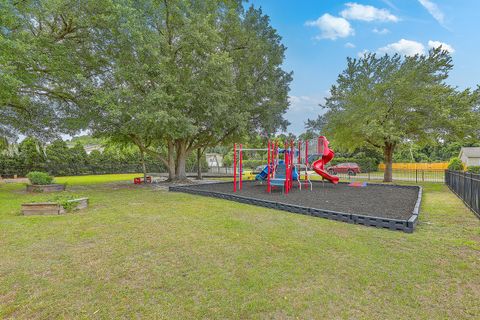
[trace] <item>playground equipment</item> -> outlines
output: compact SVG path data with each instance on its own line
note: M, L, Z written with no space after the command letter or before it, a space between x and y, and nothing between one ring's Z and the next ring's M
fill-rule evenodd
M329 143L325 136L321 136L318 140L318 144L321 154L322 154L321 158L314 162L312 166L313 170L318 174L327 180L328 180L334 184L338 184L339 180L339 177L331 175L326 171L325 172L324 166L333 159L335 155L333 151L328 147Z
M267 181L267 192L271 193L272 187L281 187L284 193L288 194L295 182L301 191L303 185L312 189L312 185L308 171L309 163L313 162L311 169L324 179L329 181L334 184L338 184L339 178L328 173L325 169L325 165L334 158L334 152L328 147L329 143L325 136L321 136L317 138L305 141L298 141L298 146L295 150L293 141L285 142L284 148L280 150L280 145L278 142L268 141L267 149L243 149L241 144L234 144L234 192L238 190L242 190L243 178L243 151L267 151L267 164L261 172L256 175L255 180L262 182Z

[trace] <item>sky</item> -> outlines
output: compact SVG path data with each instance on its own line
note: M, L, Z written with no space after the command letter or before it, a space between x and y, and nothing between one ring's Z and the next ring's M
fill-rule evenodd
M262 8L264 14L270 17L272 25L283 38L283 43L287 48L283 69L294 72L290 95L290 106L285 116L290 122L289 131L298 134L304 131L305 120L316 118L323 110L317 105L322 103L329 90L345 67L347 57L360 57L364 52L389 53L399 53L405 55L428 52L429 48L440 45L452 54L454 67L447 82L461 89L469 87L474 88L480 83L480 63L478 58L480 46L479 36L480 26L480 0L371 0L367 1L307 0L250 0L249 3Z

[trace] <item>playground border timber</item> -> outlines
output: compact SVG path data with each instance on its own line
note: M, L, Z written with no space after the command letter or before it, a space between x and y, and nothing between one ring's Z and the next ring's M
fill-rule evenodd
M211 197L234 201L241 203L253 205L295 213L355 224L370 226L396 231L403 231L407 233L412 233L415 229L418 222L418 218L420 209L422 194L422 186L387 185L390 187L401 188L413 188L418 190L417 200L411 215L408 219L404 220L356 214L335 211L289 204L265 200L226 193L198 189L197 186L204 186L212 183L202 183L204 184L173 186L169 186L169 192L178 192ZM219 184L232 184L232 182L216 182ZM371 184L369 185L386 186L382 184Z

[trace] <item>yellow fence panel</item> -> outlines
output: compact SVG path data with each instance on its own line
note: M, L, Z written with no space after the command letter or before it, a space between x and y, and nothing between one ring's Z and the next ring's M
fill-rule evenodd
M448 162L443 162L439 163L393 163L392 165L392 169L395 170L444 170L448 168ZM385 169L385 165L384 163L380 163L378 167L381 171Z

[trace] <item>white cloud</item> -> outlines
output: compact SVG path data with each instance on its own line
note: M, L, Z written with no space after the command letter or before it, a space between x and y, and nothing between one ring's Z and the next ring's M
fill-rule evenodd
M288 127L288 131L299 134L305 131L305 122L309 119L316 119L318 115L324 111L318 105L325 102L324 98L317 93L310 96L300 96L290 95L289 97L290 105L284 117L289 120L292 124Z
M454 53L455 51L455 49L450 45L439 41L435 41L429 40L428 43L428 47L431 48L436 48L441 46L443 50L445 50L449 52L450 53Z
M315 38L319 39L329 39L334 40L338 38L344 38L354 34L354 30L346 19L340 17L336 17L326 13L314 21L307 21L306 24L308 26L314 26L319 28L322 33Z
M309 96L300 96L290 95L289 98L290 103L289 110L295 112L309 112L318 111L318 107L321 102L321 101Z
M385 28L381 29L375 28L371 31L374 33L382 35L388 34L390 31L389 29Z
M366 54L370 53L370 51L365 49L357 53L357 55L359 58L363 58Z
M397 53L401 55L410 56L417 54L425 54L425 48L423 44L419 42L414 41L410 40L402 39L397 42L389 44L386 46L378 49L377 52L381 54L393 54Z
M358 20L372 22L370 21L391 22L398 22L400 19L396 16L392 14L389 10L385 9L381 9L368 5L364 5L356 3L346 3L347 9L341 11L340 15L344 18L350 20Z
M383 2L387 5L393 9L398 10L398 8L389 0L382 0L382 2Z
M355 44L351 43L352 42L347 42L344 46L347 48L355 48L356 47Z
M437 5L437 4L430 0L418 0L423 7L433 16L433 18L443 26L445 26L445 18L444 14Z

